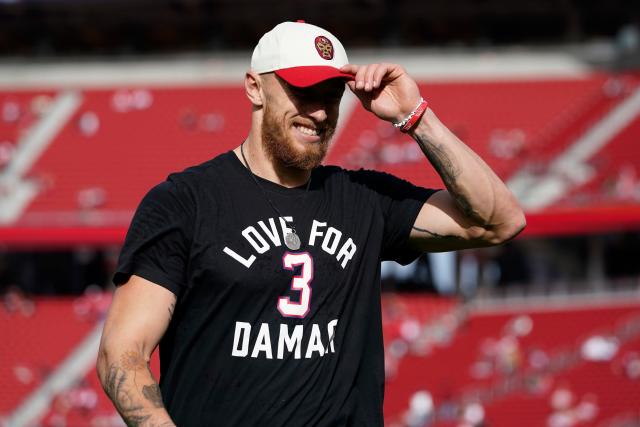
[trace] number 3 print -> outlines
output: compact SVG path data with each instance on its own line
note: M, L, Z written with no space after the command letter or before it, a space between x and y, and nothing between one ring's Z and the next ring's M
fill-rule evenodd
M300 253L294 253L286 252L283 256L283 267L289 270L293 270L295 266L302 265L301 274L292 278L291 289L300 291L299 302L291 302L289 297L280 297L277 306L280 313L285 317L294 317L301 318L306 316L310 309L310 300L312 291L310 284L313 279L313 260L310 254L306 252Z

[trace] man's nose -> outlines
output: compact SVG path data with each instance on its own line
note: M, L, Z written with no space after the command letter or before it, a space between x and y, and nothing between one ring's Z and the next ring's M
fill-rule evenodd
M306 113L311 117L317 122L324 122L328 117L327 111L327 107L320 103L314 103L316 104L309 105L307 109Z

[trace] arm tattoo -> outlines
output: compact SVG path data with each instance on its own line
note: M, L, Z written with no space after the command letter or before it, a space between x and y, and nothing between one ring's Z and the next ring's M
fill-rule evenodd
M461 172L457 165L452 160L443 148L442 145L439 145L432 143L425 138L416 135L417 141L421 149L444 179L453 181L459 176Z
M151 414L144 410L143 406L138 403L132 394L132 389L127 387L128 371L113 363L108 369L106 381L103 387L107 394L113 402L116 408L126 423L130 427L140 427L151 418Z
M128 427L157 427L174 425L168 422L159 425L151 421L152 415L144 406L143 401L137 396L141 394L157 408L163 408L163 404L159 386L154 383L137 389L136 376L138 370L146 370L151 375L145 359L138 351L127 351L120 357L120 363L114 363L109 366L103 384L103 389L112 401Z
M172 319L175 309L176 301L177 301L177 297L174 296L173 301L169 306L168 308L169 316L168 321L170 322Z
M135 371L146 368L147 366L146 362L142 356L142 355L135 351L126 351L121 357L121 363L124 369L128 370Z
M458 240L464 240L462 237L453 235L443 235L418 227L414 225L412 228L417 231L422 232L427 234L431 237L443 239Z
M154 383L142 387L142 392L145 398L151 402L155 407L160 408L164 407L163 403L160 389L158 385Z
M442 179L445 185L456 202L461 209L464 216L473 220L479 223L485 223L482 217L471 205L468 199L463 193L458 184L457 179L460 175L462 171L460 169L451 153L447 153L442 144L437 144L430 141L425 137L416 134L415 138L422 151L436 170Z
M170 322L172 318L174 313L175 307L175 301L168 307L169 316L169 320Z

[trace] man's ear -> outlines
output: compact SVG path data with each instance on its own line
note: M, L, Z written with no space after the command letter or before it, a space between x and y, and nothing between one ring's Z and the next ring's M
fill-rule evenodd
M261 76L256 73L252 71L247 71L244 82L246 95L252 104L256 107L262 107L264 100L264 96L262 84Z

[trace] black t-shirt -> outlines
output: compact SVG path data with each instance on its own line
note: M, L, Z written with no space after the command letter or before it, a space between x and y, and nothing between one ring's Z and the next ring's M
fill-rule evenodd
M309 187L287 188L257 177L266 197L234 152L228 152L200 165L172 175L148 193L138 208L128 232L114 280L118 286L134 273L172 291L178 296L174 316L160 344L161 390L166 408L178 426L382 426L384 375L380 298L380 260L394 260L406 264L420 255L406 246L410 230L424 201L433 193L387 174L368 170L349 171L327 165L314 169ZM303 245L297 251L289 250L283 242L292 220ZM267 196L284 217L280 217L269 204Z

